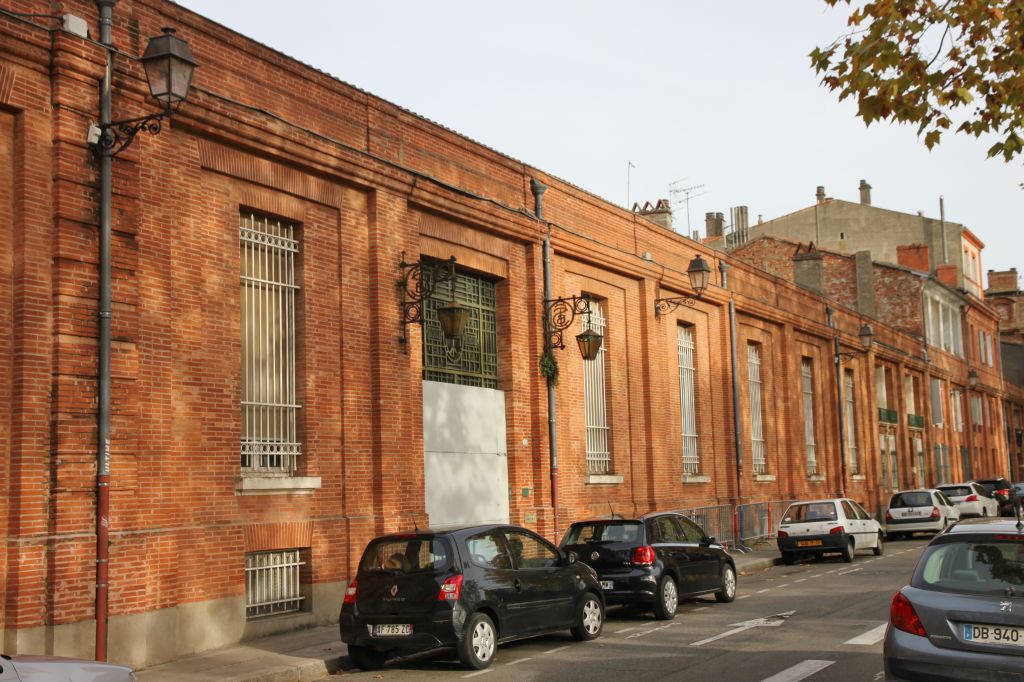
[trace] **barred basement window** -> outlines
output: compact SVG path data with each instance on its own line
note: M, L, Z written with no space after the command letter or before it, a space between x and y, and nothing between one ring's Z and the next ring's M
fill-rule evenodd
M817 475L816 454L816 443L815 434L813 378L812 362L810 358L802 358L801 365L803 401L805 428L805 442L807 475Z
M751 426L753 474L764 474L766 470L765 442L763 433L762 416L762 403L760 369L761 365L759 345L755 343L748 343L748 385Z
M498 377L496 319L496 282L463 272L457 272L454 284L450 282L439 285L433 296L425 301L423 337L423 376L425 380L488 388L498 388ZM437 309L453 300L453 294L455 300L470 310L469 320L458 345L446 343L437 315Z
M696 421L695 390L694 339L692 327L680 325L677 332L677 342L680 398L683 471L687 474L700 474L700 465Z
M305 564L300 559L300 549L252 553L246 555L246 615L249 619L265 616L299 611L304 598L301 594L300 583L300 567Z
M290 475L295 472L302 447L297 436L296 361L295 307L297 287L295 269L295 258L299 248L294 224L251 214L240 215L242 373L242 404L241 469L248 473Z
M583 317L583 332L589 329L605 337L597 357L592 360L584 360L584 387L586 438L586 461L588 474L608 474L611 470L611 457L609 449L609 430L606 411L606 376L605 357L608 341L605 334L606 320L602 306L598 301L590 300L590 315Z

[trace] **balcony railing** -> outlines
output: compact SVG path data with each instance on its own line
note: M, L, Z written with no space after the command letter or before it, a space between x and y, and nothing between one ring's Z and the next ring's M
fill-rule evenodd
M896 411L884 408L878 408L879 418L879 422L890 424L898 424L898 417Z
M911 414L908 413L907 416L908 428L923 429L925 425L925 420L924 416Z

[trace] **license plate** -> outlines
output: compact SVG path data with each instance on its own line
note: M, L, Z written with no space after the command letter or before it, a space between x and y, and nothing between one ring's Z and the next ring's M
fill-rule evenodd
M964 641L987 644L997 644L1024 647L1024 628L1008 626L968 624L963 624Z
M814 547L823 545L821 540L806 540L804 541L797 541L796 545L799 547Z
M380 637L399 636L407 636L412 634L413 630L412 624L378 624L373 627L372 635Z
M614 582L612 581L600 581L600 585L602 589L606 590L610 590L614 588Z

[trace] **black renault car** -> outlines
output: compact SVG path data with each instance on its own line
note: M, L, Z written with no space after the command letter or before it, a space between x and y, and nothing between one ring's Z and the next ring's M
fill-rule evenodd
M596 570L608 604L640 604L650 606L658 619L674 619L680 598L711 594L720 602L733 602L736 592L736 568L731 555L698 525L686 516L675 512L649 514L633 519L618 518L583 521L571 524L560 545L563 550L577 553L580 562L585 562Z
M347 589L340 615L340 631L354 665L364 669L378 669L390 658L445 647L454 647L462 664L469 669L484 669L492 663L498 643L568 629L576 640L595 640L602 632L605 610L604 597L596 573L572 554L561 550L528 529L505 525L482 525L441 531L423 530L377 537L368 544L359 563L355 577Z

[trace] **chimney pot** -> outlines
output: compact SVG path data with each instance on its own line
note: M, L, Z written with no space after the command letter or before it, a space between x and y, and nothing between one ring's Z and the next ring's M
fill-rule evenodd
M825 202L825 190L824 186L817 186L816 195L816 200L819 204Z
M861 179L859 187L861 204L866 205L871 205L871 191L872 187L863 179Z

